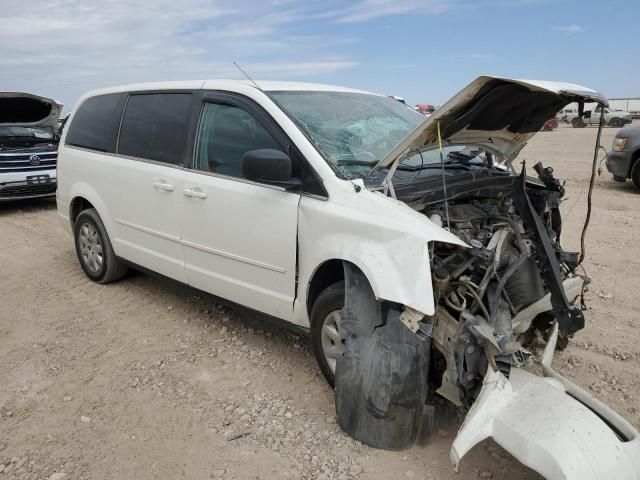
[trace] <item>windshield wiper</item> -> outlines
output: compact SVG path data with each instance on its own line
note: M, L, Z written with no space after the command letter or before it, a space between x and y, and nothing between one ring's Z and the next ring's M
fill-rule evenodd
M398 166L398 170L416 171L426 169L441 169L442 165L439 163L431 163L429 164L419 165L413 166L402 164ZM452 163L448 162L444 164L444 169L462 169L472 171L469 165L462 163Z
M371 168L378 164L379 160L368 161L360 160L339 160L335 163L338 165L357 165L371 167Z

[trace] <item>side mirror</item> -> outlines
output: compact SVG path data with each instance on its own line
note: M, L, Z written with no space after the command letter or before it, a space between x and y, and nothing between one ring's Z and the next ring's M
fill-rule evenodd
M592 112L590 111L585 111L584 113L584 117L585 119L589 119L591 116Z
M253 181L288 187L296 186L297 182L292 177L292 163L290 157L285 153L281 151L273 149L259 149L246 152L241 159L241 165L243 177Z

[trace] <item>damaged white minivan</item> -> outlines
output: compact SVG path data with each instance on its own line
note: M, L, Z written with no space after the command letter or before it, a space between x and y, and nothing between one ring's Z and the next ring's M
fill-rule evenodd
M311 84L225 80L134 85L90 92L79 101L59 146L57 206L65 227L73 233L79 264L91 279L102 284L122 278L129 267L153 271L234 303L307 329L322 372L335 388L339 426L355 438L376 447L398 450L427 440L433 424L435 394L470 411L450 451L454 467L475 444L490 437L526 465L550 479L640 479L640 441L637 431L616 413L552 370L551 358L585 322L578 301L587 278L579 272L585 251L569 252L561 247L563 186L543 164L514 166L518 153L549 118L570 102L607 104L599 93L579 85L515 80L483 76L476 79L427 119L393 99L352 89ZM542 359L543 378L521 368L534 345L546 345Z

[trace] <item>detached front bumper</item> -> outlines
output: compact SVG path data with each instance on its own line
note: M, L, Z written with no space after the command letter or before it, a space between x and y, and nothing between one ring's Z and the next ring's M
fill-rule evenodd
M0 201L8 201L35 198L51 197L55 195L57 183L56 173L55 169L42 170L16 173L4 173L0 174Z
M461 459L473 446L490 437L522 463L536 471L549 480L597 480L601 479L640 480L640 435L630 424L614 411L568 380L553 371L551 362L557 339L557 324L543 356L544 378L520 369L512 369L509 379L491 369L487 372L481 393L471 409L452 446L450 457L456 470Z

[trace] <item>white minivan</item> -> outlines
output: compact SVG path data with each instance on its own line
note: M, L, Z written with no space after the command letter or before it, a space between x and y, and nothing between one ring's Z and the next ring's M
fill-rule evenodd
M478 77L427 119L394 99L349 88L299 83L218 80L134 85L89 92L79 100L59 145L57 207L65 227L74 235L78 259L88 278L103 284L122 278L130 267L152 271L234 303L307 329L321 370L336 390L336 409L340 426L354 437L376 447L400 449L425 439L432 425L434 392L471 411L451 450L454 464L473 446L488 436L547 478L627 478L638 478L639 436L628 422L550 369L551 354L585 324L582 312L575 304L586 278L577 270L584 255L562 250L560 209L564 188L547 167L534 165L535 177L514 170L514 159L543 123L572 101L607 103L599 93L579 85ZM547 340L545 380L520 368L533 339Z

